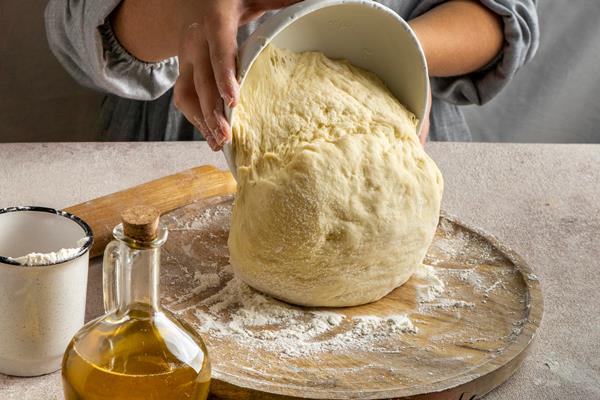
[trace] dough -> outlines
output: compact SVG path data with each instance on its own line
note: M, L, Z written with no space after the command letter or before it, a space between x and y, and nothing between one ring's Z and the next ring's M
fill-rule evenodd
M317 52L295 53L269 46L258 57L244 83L233 127L235 163L237 167L238 187L229 239L231 263L236 274L250 286L287 302L309 306L351 306L378 300L409 279L424 257L436 229L443 187L442 177L437 167L424 151L416 135L417 118L400 104L377 77L344 61L334 61Z

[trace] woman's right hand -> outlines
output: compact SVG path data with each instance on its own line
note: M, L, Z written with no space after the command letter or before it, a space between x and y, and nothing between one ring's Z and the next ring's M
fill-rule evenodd
M213 150L219 150L225 142L231 140L231 129L223 114L224 103L233 108L237 104L239 96L239 85L236 79L237 33L239 27L261 16L267 11L282 8L300 0L123 0L111 16L112 27L121 45L140 61L156 62L175 56L179 57L179 76L175 84L174 95L175 105L204 136Z
M422 123L420 132L419 133L419 140L423 147L425 145L429 134L430 128L430 124L432 101L432 94L430 86L428 89L428 99L427 104Z
M300 1L293 0L181 0L180 15L181 24L178 54L179 58L179 76L176 82L174 92L174 101L176 106L195 127L201 132L213 150L220 150L225 143L231 141L231 128L224 116L224 104L234 108L239 98L239 86L236 77L237 35L239 27L259 17L267 11L284 7Z

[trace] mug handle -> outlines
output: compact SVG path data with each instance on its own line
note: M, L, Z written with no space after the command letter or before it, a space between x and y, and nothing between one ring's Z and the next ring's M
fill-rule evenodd
M118 265L120 261L119 242L113 240L105 248L103 260L103 299L105 314L116 310L119 301L118 297L117 282Z

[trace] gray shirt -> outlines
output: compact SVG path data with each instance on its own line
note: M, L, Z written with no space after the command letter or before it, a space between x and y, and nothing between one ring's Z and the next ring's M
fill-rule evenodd
M172 104L172 89L178 74L178 61L175 57L155 63L146 63L136 59L123 48L116 38L108 21L108 16L122 0L49 0L45 15L47 36L52 51L69 73L81 84L107 93L100 116L100 137L105 140L195 140L201 137ZM494 97L534 55L539 43L539 32L536 9L536 0L480 0L482 4L503 18L505 42L502 52L495 61L481 70L467 75L449 78L431 78L433 100L432 104L430 138L434 140L470 140L470 133L459 106L470 104L484 104ZM385 4L407 20L422 14L446 0L383 0L378 2ZM240 29L237 40L241 43L261 21L259 20Z

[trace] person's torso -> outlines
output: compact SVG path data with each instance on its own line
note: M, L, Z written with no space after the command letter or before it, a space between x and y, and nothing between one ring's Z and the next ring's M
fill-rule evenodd
M100 123L101 139L113 141L176 140L201 140L201 136L174 106L172 100L172 89L158 99L151 101L139 101L121 98L113 95L108 95L104 103ZM443 141L454 140L470 140L471 136L465 120L458 107L435 98L432 105L430 135L430 139ZM423 0L383 0L377 2L389 7L405 19L413 18ZM260 18L240 28L237 37L240 47L257 26L277 11L267 13Z

